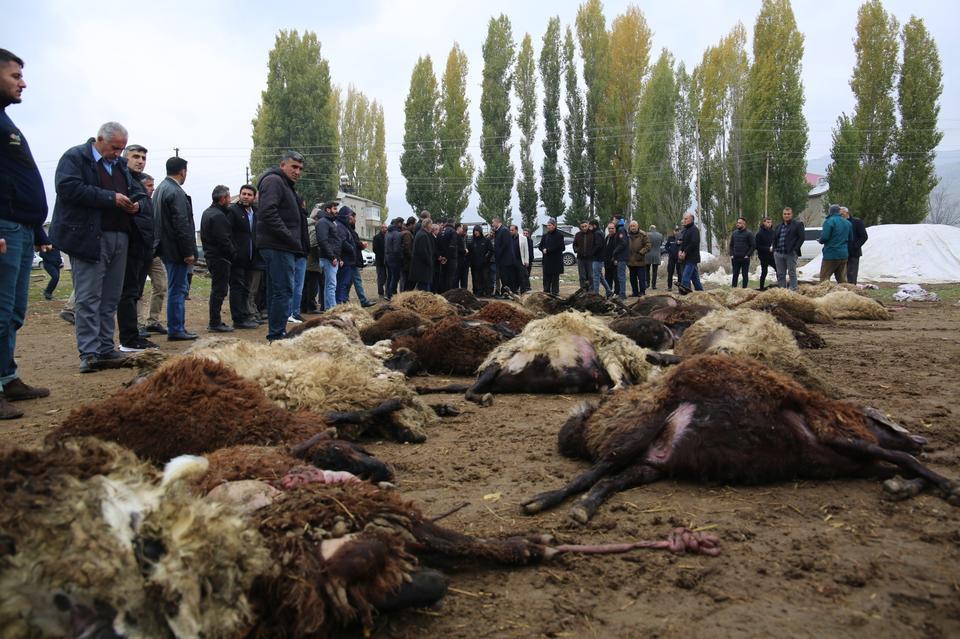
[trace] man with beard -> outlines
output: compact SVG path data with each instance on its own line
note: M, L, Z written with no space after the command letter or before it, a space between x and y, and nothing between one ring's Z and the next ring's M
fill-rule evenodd
M256 190L252 185L244 184L240 189L237 202L230 205L227 210L230 225L231 237L235 252L230 268L229 291L229 306L234 328L241 329L253 329L259 326L250 310L250 301L251 289L256 290L262 277L262 271L252 269L255 253L253 238L253 231L255 227L255 211L253 204L256 197Z

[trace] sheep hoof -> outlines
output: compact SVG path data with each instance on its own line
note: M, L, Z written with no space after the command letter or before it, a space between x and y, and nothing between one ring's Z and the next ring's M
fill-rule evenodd
M582 525L587 524L590 518L590 515L585 507L577 505L573 507L569 512L570 519Z
M479 404L482 406L491 406L493 403L493 393L485 393L480 399Z
M944 492L944 499L953 506L960 506L960 480L954 480L949 483L949 487Z
M922 491L924 484L923 480L917 479L905 479L898 476L887 480L883 484L883 488L886 494L886 498L893 501L902 501L914 497Z
M545 505L542 500L536 498L532 500L523 504L522 504L521 508L524 514L529 515L533 515L538 513L544 510Z

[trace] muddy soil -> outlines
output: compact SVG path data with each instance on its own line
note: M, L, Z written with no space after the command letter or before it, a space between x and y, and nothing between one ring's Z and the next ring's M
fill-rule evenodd
M438 608L382 617L372 631L373 637L709 637L717 636L960 637L960 511L930 493L899 503L884 501L879 481L798 482L758 487L705 486L666 481L618 494L584 527L567 519L568 504L536 517L521 516L518 504L533 493L558 486L586 467L556 453L556 432L570 409L590 396L497 396L492 407L480 408L454 395L427 397L460 407L462 415L442 420L422 446L370 441L369 449L396 466L399 488L431 514L441 514L465 502L467 506L445 519L446 525L480 536L549 532L563 542L597 543L662 537L675 525L710 531L721 536L723 555L715 558L640 551L620 556L567 558L548 564L509 571L464 565L451 572L451 593ZM852 399L879 407L931 441L925 459L943 474L960 477L960 307L942 303L897 308L892 322L843 321L834 326L817 326L829 347L807 354ZM24 379L54 389L50 398L24 404L27 416L0 424L0 444L36 444L78 404L108 396L134 375L129 369L80 375L71 328L56 316L63 302L33 302L16 350ZM188 328L204 327L205 299L188 302ZM183 350L183 344L160 341L163 351ZM251 339L264 339L265 329L241 333Z

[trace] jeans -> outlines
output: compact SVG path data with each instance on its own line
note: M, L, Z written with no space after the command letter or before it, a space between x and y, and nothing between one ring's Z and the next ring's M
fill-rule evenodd
M231 263L225 258L207 256L207 263L208 271L211 277L211 288L208 306L208 327L216 327L222 324L221 310L224 301L228 295Z
M52 249L48 254L44 254L45 259L42 259L41 265L50 277L50 280L47 285L44 292L46 296L52 296L59 282L60 276L60 271L63 267L63 263L58 249Z
M350 290L353 285L355 266L345 264L338 269L335 280L336 292L336 304L342 304L348 302Z
M267 339L271 341L282 338L285 334L285 327L290 314L291 305L294 293L295 261L296 255L292 252L276 249L265 249L260 249L260 253L266 265L266 287L268 318L268 329Z
M615 262L616 276L619 287L618 293L621 299L626 299L626 262L622 261Z
M603 272L604 262L601 260L591 260L592 270L592 291L598 294L601 284L605 290L605 293L609 296L611 293L611 288L606 280L603 276Z
M703 287L699 275L697 263L688 262L684 262L681 280L681 285L689 289L692 283L694 290L702 291Z
M182 262L168 262L164 261L168 283L167 291L168 295L167 302L167 336L185 332L185 300L188 288L188 265Z
M732 276L732 287L736 289L739 277L742 275L742 288L748 288L750 257L741 258L733 257L731 259L733 275Z
M302 256L295 256L294 267L294 274L292 298L288 316L300 315L300 311L307 264L307 258Z
M6 252L0 255L0 388L17 378L17 366L14 356L17 332L24 324L27 306L34 248L34 233L31 227L0 218L0 238L6 239Z
M794 253L788 254L778 253L774 253L774 259L777 275L777 280L779 288L786 288L788 275L789 277L789 288L794 291L798 290L797 272L796 274L797 255Z
M324 276L324 284L322 293L323 303L324 310L332 309L337 303L336 297L338 273L339 268L328 259L322 258L319 260Z
M128 253L127 257L124 278L120 297L117 309L117 324L119 331L119 338L121 345L133 345L139 340L139 329L137 317L137 303L144 285L143 279L148 275L143 258Z
M361 268L355 266L353 269L353 285L357 293L358 299L361 304L367 304L369 301L365 293L362 281L362 272Z
M98 262L87 261L79 258L72 260L74 284L76 295L75 324L78 349L81 355L93 355L109 353L114 350L115 317L123 286L129 240L127 233L113 232L103 232L100 241L100 258Z

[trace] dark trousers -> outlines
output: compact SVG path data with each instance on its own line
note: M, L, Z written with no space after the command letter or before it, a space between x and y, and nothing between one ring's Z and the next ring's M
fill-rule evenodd
M139 330L137 318L137 304L143 288L147 272L144 268L145 261L141 258L135 256L128 253L120 297L117 307L117 323L121 345L131 345L137 342L139 338Z
M354 265L348 265L344 264L337 270L336 297L336 304L346 303L349 299L349 294L353 284L354 272L356 268Z
M322 276L322 272L308 269L305 274L302 294L300 308L301 313L314 312L318 309L318 295L320 288L319 284Z
M388 262L387 267L387 272L388 276L387 281L386 295L387 299L392 298L397 292L400 286L402 270L402 264L398 261L394 262Z
M517 265L518 285L521 292L527 292L531 290L530 281L530 266Z
M377 291L379 297L384 297L388 279L387 268L386 263L376 263L376 271Z
M590 290L592 285L591 279L592 271L592 260L585 258L580 258L578 261L578 268L579 284L581 289L586 289Z
M647 286L649 288L656 288L658 270L659 264L647 264L643 266L644 275L645 275Z
M488 288L489 268L487 263L481 264L474 264L470 267L472 279L473 292L475 296L480 297L489 295Z
M765 281L767 277L769 268L774 265L772 258L766 258L761 257L760 260L761 271L760 274L760 287L761 289L765 288Z
M247 270L243 265L235 264L231 264L229 278L229 305L232 322L237 323L251 320L248 314L248 309L249 291L247 285Z
M679 273L677 273L677 260L671 257L668 261L667 267L668 285L668 290L672 290L674 279L675 274L677 275L677 279L679 279Z
M464 256L459 256L462 258L458 260L458 265L456 283L457 288L468 289L468 271L469 265Z
M608 284L608 287L613 290L615 294L620 294L620 285L617 273L616 265L612 262L605 262L604 267L604 277Z
M732 287L737 288L738 280L742 274L742 288L747 288L748 284L750 257L742 258L732 257L731 259L733 272L732 279Z
M207 267L211 277L211 290L208 304L209 310L209 321L208 326L215 327L223 323L221 315L222 305L228 294L230 277L231 264L229 260L225 258L207 256Z
M293 297L295 269L295 253L277 249L268 249L264 248L260 252L266 266L265 272L266 280L265 291L268 316L268 330L267 339L271 341L282 338L285 334L285 329Z
M416 290L425 291L430 292L432 287L431 283L427 282L414 282Z
M515 294L519 289L515 265L497 265L497 274L500 281L501 287L505 287Z
M543 276L543 291L547 293L551 293L559 295L559 283L560 273L544 274Z
M633 296L645 295L647 286L646 281L646 267L642 266L629 266L629 277Z
M50 280L47 285L44 292L46 296L52 296L59 282L60 276L60 271L62 267L62 263L58 264L47 260L42 260L42 265L44 269L50 277Z
M440 273L440 289L436 292L441 293L456 287L458 286L458 260L452 260L441 266Z

